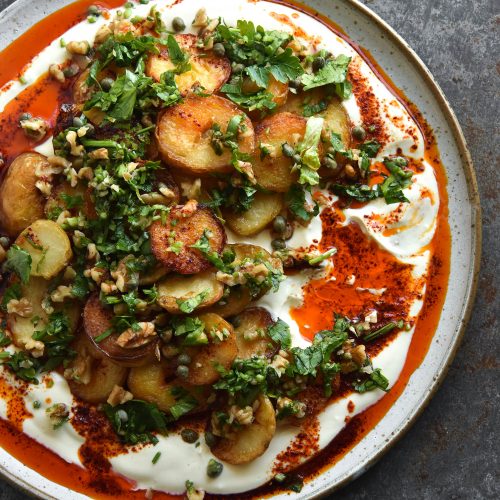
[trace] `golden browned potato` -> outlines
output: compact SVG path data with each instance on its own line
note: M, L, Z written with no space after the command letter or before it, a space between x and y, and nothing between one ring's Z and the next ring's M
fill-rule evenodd
M9 236L14 237L34 221L43 217L45 200L41 193L35 185L38 179L36 175L37 170L41 171L50 165L43 155L33 152L20 154L11 164L0 187L0 220L2 226Z
M234 465L239 465L251 462L263 454L267 449L276 431L276 421L274 409L269 399L262 394L258 399L259 406L254 412L254 421L248 425L244 425L237 429L231 437L224 437L217 441L215 445L211 447L212 453L221 460Z
M74 345L77 354L74 360L71 361L64 373L71 391L76 396L86 402L93 404L103 403L106 402L115 385L119 386L123 386L127 378L128 369L113 363L108 357L97 357L95 349L85 335L81 335L77 339Z
M314 115L323 117L325 121L324 126L325 133L329 135L332 131L340 135L346 149L350 148L351 144L350 122L347 114L338 97L329 95L324 88L318 88L305 92L300 92L297 94L289 94L287 101L281 109L302 116L306 105L313 106L321 102L327 107Z
M211 264L200 251L190 247L199 241L206 231L210 231L209 244L211 250L220 253L225 246L226 236L223 226L210 209L189 203L181 207L176 207L171 210L164 225L160 220L153 223L149 229L152 251L158 261L171 270L181 274L195 274L210 268Z
M167 361L153 363L145 366L131 369L128 378L128 387L136 399L140 399L157 405L160 410L167 412L176 404L176 389L181 389L189 393L189 395L195 398L199 405L189 413L195 413L206 408L207 389L203 387L194 387L181 380L174 378L175 367Z
M234 331L232 326L221 317L212 313L207 313L199 316L200 320L205 324L204 330L209 340L207 345L200 347L194 347L187 350L191 358L187 380L192 385L205 385L212 384L221 377L215 366L222 366L225 370L229 370L238 353Z
M127 367L134 367L143 365L149 363L155 359L158 343L158 338L152 338L150 342L134 348L128 348L120 346L117 342L120 334L114 333L101 340L99 338L112 328L111 320L112 318L112 313L110 309L106 309L101 303L97 295L93 295L87 300L83 314L83 327L86 335L97 350L116 364Z
M206 271L193 275L173 275L166 278L158 284L158 304L172 314L178 314L182 313L181 304L187 300L199 297L202 293L203 299L195 310L203 309L217 302L222 296L224 289L223 284L216 279L214 272L210 271Z
M289 85L286 83L282 83L277 80L271 75L269 79L269 83L266 91L273 95L272 101L278 106L282 106L286 103L289 92ZM248 78L244 80L242 87L242 91L247 94L250 94L261 90L253 81Z
M72 253L70 240L64 230L56 223L49 220L41 219L34 222L21 233L16 240L16 244L21 248L30 254L32 260L31 265L31 276L38 276L49 279L55 276L67 266L73 255Z
M243 236L251 236L265 229L281 211L283 207L283 199L281 194L275 193L270 193L258 192L255 196L250 208L246 211L237 213L226 211L224 215L228 226L237 234Z
M219 57L212 51L206 51L197 47L198 38L194 35L190 34L183 34L174 36L182 51L189 55L189 62L191 69L175 76L175 81L180 92L184 96L201 87L204 93L213 93L220 89L225 82L229 79L231 72L231 65L229 60L225 56ZM170 59L167 47L160 45L160 54L154 54L149 57L146 64L146 74L159 82L161 76L164 72L174 70L176 66Z
M270 314L266 309L259 307L254 307L245 310L231 321L235 327L235 333L238 350L238 358L242 359L246 359L250 358L254 355L263 356L275 351L275 345L268 333L268 328L273 325L273 320Z
M205 176L217 173L227 173L233 170L230 149L224 148L218 153L213 143L213 127L218 126L222 132L226 132L228 124L234 116L242 115L242 111L228 99L217 96L203 97L189 96L180 104L171 107L159 116L156 133L160 154L167 164L190 175ZM243 153L253 154L255 143L253 125L248 117L244 116L242 131L239 133L237 142L239 150Z
M293 164L293 160L283 154L282 146L286 143L295 148L299 142L303 139L306 128L306 120L296 114L285 112L281 112L270 117L257 124L255 129L257 146L253 165L254 175L259 185L265 189L278 192L287 192L293 183L297 182L298 177L297 173L291 171ZM262 157L260 153L265 147L271 154Z
M248 288L240 285L236 286L230 287L228 293L220 300L212 306L211 306L207 312L211 312L217 314L223 318L227 318L238 314L245 309L252 300L252 297Z
M149 270L140 273L139 282L139 286L146 286L153 285L170 272L168 268L158 263L156 266Z
M44 211L46 217L53 220L57 219L58 214L65 210L67 210L74 216L81 212L89 219L95 218L95 209L90 196L90 191L80 184L73 188L68 182L63 182L54 188L45 205Z

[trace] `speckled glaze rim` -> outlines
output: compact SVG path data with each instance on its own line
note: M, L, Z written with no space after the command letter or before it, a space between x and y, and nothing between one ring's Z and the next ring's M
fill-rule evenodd
M479 277L482 241L481 208L477 182L472 160L466 141L456 116L442 90L423 61L409 45L389 24L358 0L343 0L385 33L423 78L435 98L441 112L453 134L453 138L460 155L468 190L468 201L471 207L471 249L473 257L469 270L467 286L460 316L457 322L458 326L454 336L432 383L416 408L407 418L405 422L393 433L386 444L366 461L353 468L346 477L332 484L318 485L320 489L311 493L307 498L322 498L341 488L358 477L387 453L406 433L426 407L441 385L461 343L474 306ZM23 480L0 465L0 477L31 496L40 498L55 499L57 498ZM0 21L16 8L17 0L0 13ZM321 475L312 482L321 483ZM307 0L303 0L304 5L308 4Z

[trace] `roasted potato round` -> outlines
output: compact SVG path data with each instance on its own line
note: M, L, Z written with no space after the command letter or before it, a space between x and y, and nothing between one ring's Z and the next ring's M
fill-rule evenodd
M297 182L297 173L291 171L293 164L292 159L283 155L282 146L286 143L295 148L299 142L303 139L306 128L306 120L298 115L282 111L260 122L255 128L257 149L253 163L254 175L259 185L267 190L278 192L287 192L293 183ZM269 155L261 157L260 150L265 148L270 151Z
M270 313L266 309L259 307L254 307L245 310L232 320L238 349L238 358L243 359L248 359L255 355L262 356L269 354L275 350L275 345L268 333L268 328L274 323Z
M252 300L252 297L248 288L239 284L238 286L230 287L227 295L223 296L219 301L209 308L207 312L211 312L219 315L224 318L227 318L238 314L245 309Z
M76 357L71 362L65 372L71 392L76 396L86 402L94 404L102 403L106 402L115 385L122 386L125 382L127 377L128 369L114 363L107 357L96 357L96 350L85 336L81 334L74 344L76 352Z
M71 245L68 237L64 230L56 223L49 220L41 219L34 222L21 233L16 240L16 244L21 248L30 254L32 260L31 265L31 276L39 276L49 279L55 276L63 269L67 266L72 257Z
M224 214L228 226L237 234L243 236L251 236L265 229L281 211L283 207L283 199L281 194L257 192L251 204L251 207L246 211L237 213L227 210Z
M112 315L111 311L102 305L97 295L93 295L88 299L84 308L83 317L83 326L86 334L96 349L115 363L127 367L134 367L143 365L149 363L155 359L158 343L158 338L142 346L134 348L124 348L117 344L119 333L114 333L98 342L96 340L112 327L111 321Z
M220 253L225 246L226 236L223 226L210 209L193 205L193 210L188 210L188 204L183 207L176 207L172 209L164 225L160 220L153 223L149 229L152 251L157 260L171 270L181 274L194 274L209 269L211 264L200 251L190 247L198 242L205 232L209 230L209 245L211 250Z
M289 85L286 83L282 83L277 80L271 75L269 79L269 83L266 89L267 92L273 95L272 101L279 107L284 105L286 103L289 92ZM246 78L243 82L242 89L243 93L247 94L251 94L257 92L262 89L249 78ZM260 115L258 111L254 111L250 113L252 117L258 119Z
M189 62L191 69L175 76L175 81L182 95L186 95L192 92L194 89L201 88L204 93L213 93L220 89L224 83L228 80L231 73L231 65L229 60L225 56L219 57L212 51L206 51L197 47L198 36L190 34L183 34L174 36L182 51L189 55ZM146 74L159 82L163 73L174 70L176 66L170 59L167 47L160 45L160 54L154 54L149 57L146 64Z
M74 216L78 215L81 211L88 219L96 218L95 209L90 195L90 191L80 184L73 188L68 182L63 182L54 188L45 205L44 212L46 217L52 220L56 219L60 212L67 210Z
M233 168L231 164L231 151L225 147L218 155L213 144L213 126L219 126L221 131L225 134L229 122L235 116L243 114L237 106L227 99L217 96L204 97L188 96L183 103L171 107L159 116L156 133L160 154L167 164L190 175L205 176L217 173L224 173L231 172ZM255 143L253 126L249 118L244 116L243 129L240 133L237 141L239 150L244 153L253 154Z
M203 387L195 387L191 386L184 381L174 378L175 366L166 361L162 361L131 369L128 378L128 387L136 399L140 399L157 405L160 410L167 412L176 404L176 387L186 391L198 401L199 406L190 413L195 413L206 408L207 389Z
M212 313L207 313L199 316L200 319L205 325L204 329L209 341L208 345L200 347L194 347L187 350L191 357L191 362L188 366L189 370L188 382L193 385L205 385L212 384L221 377L215 366L221 366L228 371L238 353L233 327L221 317Z
M193 275L186 276L180 275L173 275L166 278L158 284L158 304L172 314L178 314L182 313L181 306L182 302L193 298L203 294L204 298L196 310L205 308L217 302L222 296L224 288L223 284L215 278L215 274L211 271L206 271Z
M276 421L274 409L269 399L262 394L258 399L259 405L254 414L255 419L251 424L243 426L235 431L235 435L230 438L220 438L211 449L212 453L221 460L233 465L239 465L251 462L263 454L267 449L276 431Z
M41 193L35 185L38 180L36 173L49 166L47 159L43 155L33 152L20 154L11 164L0 187L0 218L3 229L12 237L16 236L29 225L37 219L43 218L45 200Z

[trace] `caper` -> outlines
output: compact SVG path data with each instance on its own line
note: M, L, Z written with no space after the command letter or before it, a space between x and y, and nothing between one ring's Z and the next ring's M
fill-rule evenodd
M294 154L292 158L295 164L300 164L302 160L302 159L301 155L297 153L298 154Z
M272 240L271 245L274 250L284 250L286 247L286 242L282 239L279 238Z
M327 156L325 160L325 165L328 169L332 169L332 170L336 169L338 165L334 158Z
M243 72L245 70L245 66L243 64L237 63L233 63L232 68L233 73L239 74Z
M287 221L285 217L279 215L274 219L273 224L273 229L276 233L281 234L283 234L286 230L287 225Z
M95 5L90 5L87 10L87 14L91 16L100 16L101 14L101 10L99 6Z
M180 354L178 358L178 364L181 365L187 365L191 362L191 358L188 354L184 353L182 354Z
M214 54L221 57L225 55L225 48L223 44L221 43L216 43L215 45L214 43L213 50Z
M191 429L183 429L181 432L181 437L183 441L191 444L195 443L198 439L199 435L195 430Z
M314 72L316 72L318 71L324 67L326 63L326 61L324 57L318 57L314 59L312 66Z
M282 150L284 155L287 157L292 158L295 152L295 151L293 147L287 143L284 143L282 146Z
M76 75L79 71L79 66L76 64L71 64L71 65L63 70L63 73L65 77L70 78Z
M74 117L72 123L73 127L79 128L85 125L82 119L78 117Z
M10 241L9 237L3 236L1 237L0 238L0 246L1 246L5 249L9 247Z
M289 87L295 89L300 89L302 86L302 79L299 77L289 82Z
M210 478L214 478L219 477L223 470L223 464L213 459L210 459L207 466L207 474Z
M205 434L205 441L208 447L212 447L216 444L217 440L216 436L211 432L210 431L206 431Z
M187 378L189 375L189 368L185 365L179 365L176 370L176 375L181 378Z
M114 79L110 77L104 77L100 82L100 84L103 90L108 91L109 91L114 83Z
M360 140L360 141L365 139L366 137L366 133L365 129L361 126L357 126L352 129L352 134L355 139Z
M30 113L24 112L26 113L21 113L19 116L19 121L31 120L32 116Z
M181 17L175 17L172 21L172 27L175 32L179 32L183 31L186 27L186 25L184 21Z

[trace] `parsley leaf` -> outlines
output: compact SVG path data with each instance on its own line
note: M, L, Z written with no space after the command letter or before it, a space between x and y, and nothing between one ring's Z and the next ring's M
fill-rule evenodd
M210 292L209 290L205 290L191 298L185 300L179 299L176 301L179 308L182 313L188 314L194 311L198 306L202 304L205 299L209 296Z
M5 289L0 306L3 311L7 311L7 305L10 301L14 299L19 300L22 296L22 292L21 287L19 283L14 283L14 284Z
M187 53L183 52L178 43L173 35L169 34L167 38L167 46L170 59L172 63L176 65L175 73L183 73L190 70L191 66L189 63L189 57Z
M289 328L288 324L280 319L278 319L272 326L268 328L268 334L272 340L278 344L284 349L290 349L292 341L291 340L290 328Z
M31 271L31 267L32 259L29 253L15 244L11 246L7 252L7 259L4 265L6 269L15 272L17 276L21 279L22 283L26 284L29 280L30 275Z
M199 404L197 399L185 389L181 387L173 387L171 392L177 402L171 406L170 411L172 417L176 420L198 407Z
M362 393L374 390L378 388L386 392L388 388L389 383L388 379L384 376L379 368L378 368L371 372L365 380L356 382L352 385L357 392Z
M348 69L351 59L350 57L344 55L340 55L335 58L330 60L315 74L304 74L302 77L302 82L305 91L322 86L333 84L335 85L335 90L338 96L343 99L347 99L351 93L351 84L346 80Z
M291 213L297 218L305 222L309 222L311 219L319 214L319 206L315 201L312 207L309 206L306 200L305 188L297 184L291 186L285 197L285 201Z
M189 346L204 345L208 344L208 338L204 330L206 325L197 317L173 317L171 323L173 330L174 336L179 337L179 336L183 337L182 342L182 346Z

